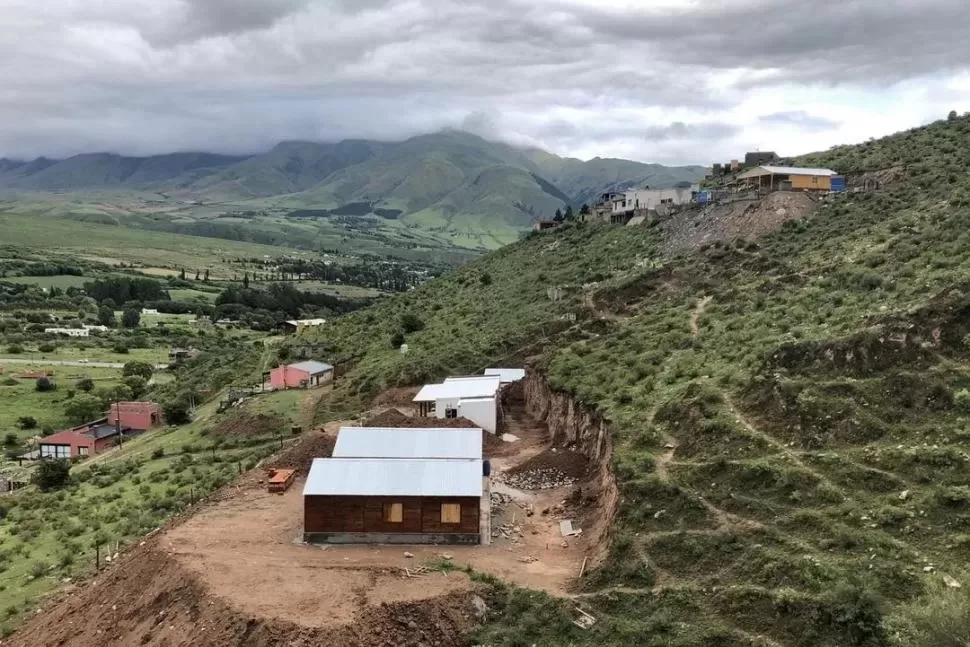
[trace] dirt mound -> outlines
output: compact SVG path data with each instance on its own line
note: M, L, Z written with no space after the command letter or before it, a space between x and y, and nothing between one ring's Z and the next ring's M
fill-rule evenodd
M814 197L805 192L786 192L778 191L760 199L755 198L736 201L728 204L715 204L702 209L694 208L678 212L660 225L663 235L665 252L672 253L694 249L717 242L731 242L738 239L751 240L780 229L783 224L790 220L799 220L810 216L815 213L818 203Z
M374 427L397 427L406 426L413 419L395 408L392 408L377 415L365 421L363 426Z
M319 430L315 430L305 434L298 443L285 450L272 461L269 467L280 469L295 469L299 475L304 476L308 474L314 458L325 458L331 456L336 442L336 437L325 433Z
M549 449L510 469L505 473L515 475L539 471L559 472L564 476L574 479L583 478L586 474L589 461L583 454L571 450L561 449Z
M419 428L476 428L480 426L465 418L442 419L431 417L410 417L395 409L390 409L366 421L363 426L376 427Z
M401 387L386 390L376 397L373 402L373 406L377 408L389 406L392 407L402 406L407 407L413 406L413 399L417 394L421 387Z
M219 422L210 432L215 436L263 436L277 434L282 430L286 422L282 417L263 414L236 413Z
M258 618L235 611L218 598L209 595L192 574L149 542L146 546L135 548L99 577L65 594L44 612L29 619L19 631L3 643L13 647L105 647L139 645L154 647L222 647L226 645L265 647L288 645L303 647L411 647L426 643L449 647L463 644L461 637L475 624L471 593L455 594L418 603L394 603L365 608L351 624L338 627L307 627L284 621ZM326 613L326 609L313 609L307 613Z

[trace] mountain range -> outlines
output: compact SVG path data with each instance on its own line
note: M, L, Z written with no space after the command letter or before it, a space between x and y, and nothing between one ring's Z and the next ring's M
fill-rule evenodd
M617 159L582 160L565 158L537 149L522 149L459 131L444 131L392 143L361 140L321 143L305 141L283 141L267 152L242 157L201 152L184 152L133 158L110 153L83 154L61 160L45 158L25 161L0 158L0 189L40 192L149 191L170 199L292 209L337 209L348 204L364 204L399 217L404 223L426 229L453 232L490 230L507 234L528 228L535 220L552 215L557 208L594 201L598 193L638 186L665 187L698 180L707 170L699 166L669 167Z

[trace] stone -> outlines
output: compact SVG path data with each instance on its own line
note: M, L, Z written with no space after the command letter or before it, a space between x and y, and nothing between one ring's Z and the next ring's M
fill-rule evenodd
M408 552L404 552L404 557L407 558L413 558L414 556L412 553Z
M961 583L949 575L943 574L942 576L943 580L947 587L952 588L961 588Z
M901 501L905 501L909 498L910 494L910 490L904 490L899 494L899 498Z
M486 617L488 612L488 607L485 601L479 595L473 595L471 599L471 604L476 618L482 619Z

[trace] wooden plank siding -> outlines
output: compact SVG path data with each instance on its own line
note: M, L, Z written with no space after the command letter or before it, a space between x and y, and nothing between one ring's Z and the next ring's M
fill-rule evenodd
M369 533L456 534L478 534L480 530L480 499L476 497L443 498L439 497L378 497L356 496L304 496L304 533ZM446 503L461 505L461 521L458 525L441 523L441 505ZM401 523L384 522L384 504L403 503L403 518Z

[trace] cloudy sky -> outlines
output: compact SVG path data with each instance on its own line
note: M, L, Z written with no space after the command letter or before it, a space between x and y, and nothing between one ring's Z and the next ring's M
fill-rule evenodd
M710 163L757 149L793 154L866 139L941 118L950 110L970 111L970 9L963 0L477 0L0 0L0 157L62 156L95 151L146 154L184 150L256 153L283 139L335 140L352 137L398 139L451 126L576 157L611 156L666 163Z

